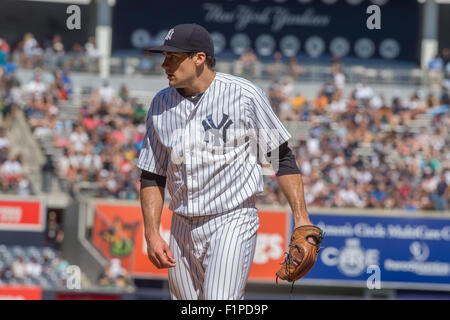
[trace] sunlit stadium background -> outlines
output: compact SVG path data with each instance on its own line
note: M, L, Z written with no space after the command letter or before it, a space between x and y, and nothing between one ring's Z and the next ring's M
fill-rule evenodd
M124 0L35 1L1 0L0 9L0 299L168 299L167 271L155 269L147 259L139 200L139 171L135 166L145 131L145 116L153 95L168 85L160 67L163 56L144 53L145 46L162 42L168 30L176 24L195 22L207 28L213 36L217 60L216 71L230 73L250 79L265 89L275 111L294 137L290 141L302 171L306 199L312 221L327 232L317 263L307 276L295 284L293 294L289 284L275 284L275 272L283 258L292 226L291 213L273 175L265 174L265 192L257 198L261 222L257 247L247 289L247 299L450 299L450 133L450 1L424 0L247 0L150 1ZM165 239L169 237L170 211L164 208L161 231ZM375 19L367 9L373 5L379 6L380 20ZM370 28L376 20L380 28Z

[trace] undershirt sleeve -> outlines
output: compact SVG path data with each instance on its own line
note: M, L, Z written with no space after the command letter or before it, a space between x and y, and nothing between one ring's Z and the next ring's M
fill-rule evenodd
M156 174L148 171L142 170L140 178L141 186L141 190L146 187L153 186L165 187L166 183L166 177L159 175Z
M298 167L294 156L291 149L288 146L287 140L285 143L281 144L278 150L279 158L279 162L278 171L276 172L276 176L279 176L293 174L300 174L300 171ZM270 159L272 164L278 160L273 158L272 156L272 151L267 154L268 159ZM278 152L273 152L275 155Z

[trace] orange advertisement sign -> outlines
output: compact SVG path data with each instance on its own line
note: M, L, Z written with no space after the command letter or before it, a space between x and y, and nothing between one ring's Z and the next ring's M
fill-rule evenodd
M107 205L99 204L95 206L95 214L92 239L94 246L102 252L105 257L110 258L119 258L122 262L122 266L135 276L167 277L167 269L160 270L153 265L148 258L145 238L142 214L140 206L116 205ZM164 239L169 243L170 228L172 212L168 209L164 207L161 219L160 232Z
M287 212L281 212L261 211L258 213L260 221L260 226L257 233L257 242L253 262L249 276L249 281L275 281L275 274L278 270L284 258L284 253L287 249L287 243L289 227L289 216Z
M14 286L0 286L0 300L42 300L42 289L39 287Z
M39 201L24 201L0 200L0 230L10 230L33 231L40 231L44 230L44 205Z
M121 259L122 265L136 277L167 278L167 269L158 269L148 260L142 214L140 206L97 204L95 210L92 240L95 247L108 259L115 258ZM289 215L285 212L279 212L259 211L260 227L258 231L255 255L249 277L249 281L274 281L276 273L283 259L287 244ZM172 213L169 209L164 208L161 218L160 233L167 243L169 242Z

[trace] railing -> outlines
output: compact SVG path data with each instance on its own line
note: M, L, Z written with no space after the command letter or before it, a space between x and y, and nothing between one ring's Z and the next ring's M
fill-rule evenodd
M425 85L429 83L427 72L417 67L380 64L375 63L363 65L354 62L343 65L347 83L363 82L369 84L390 84L416 86ZM99 74L99 59L91 58L84 55L67 54L63 56L48 56L44 55L41 59L27 63L19 54L15 53L13 59L21 68L30 69L38 67L47 68L51 70L55 68L65 69L76 72ZM159 75L164 73L161 67L163 60L163 55L114 55L108 59L111 74L129 75L141 77L151 75ZM274 76L270 71L271 61L259 62L249 71L243 66L239 59L233 60L223 60L219 58L216 67L217 71L224 72L261 80L273 78ZM277 74L290 75L297 81L317 81L321 82L329 80L332 74L330 65L315 61L305 61L301 66L303 71L296 73L290 72L287 64L282 64Z

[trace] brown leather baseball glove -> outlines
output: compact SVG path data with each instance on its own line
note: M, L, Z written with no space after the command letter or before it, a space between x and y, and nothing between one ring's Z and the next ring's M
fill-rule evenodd
M313 266L315 262L320 249L320 245L323 238L323 233L321 229L312 225L306 225L296 228L294 231L291 238L287 255L280 269L276 274L276 279L277 283L279 278L290 282L294 282L307 274Z

